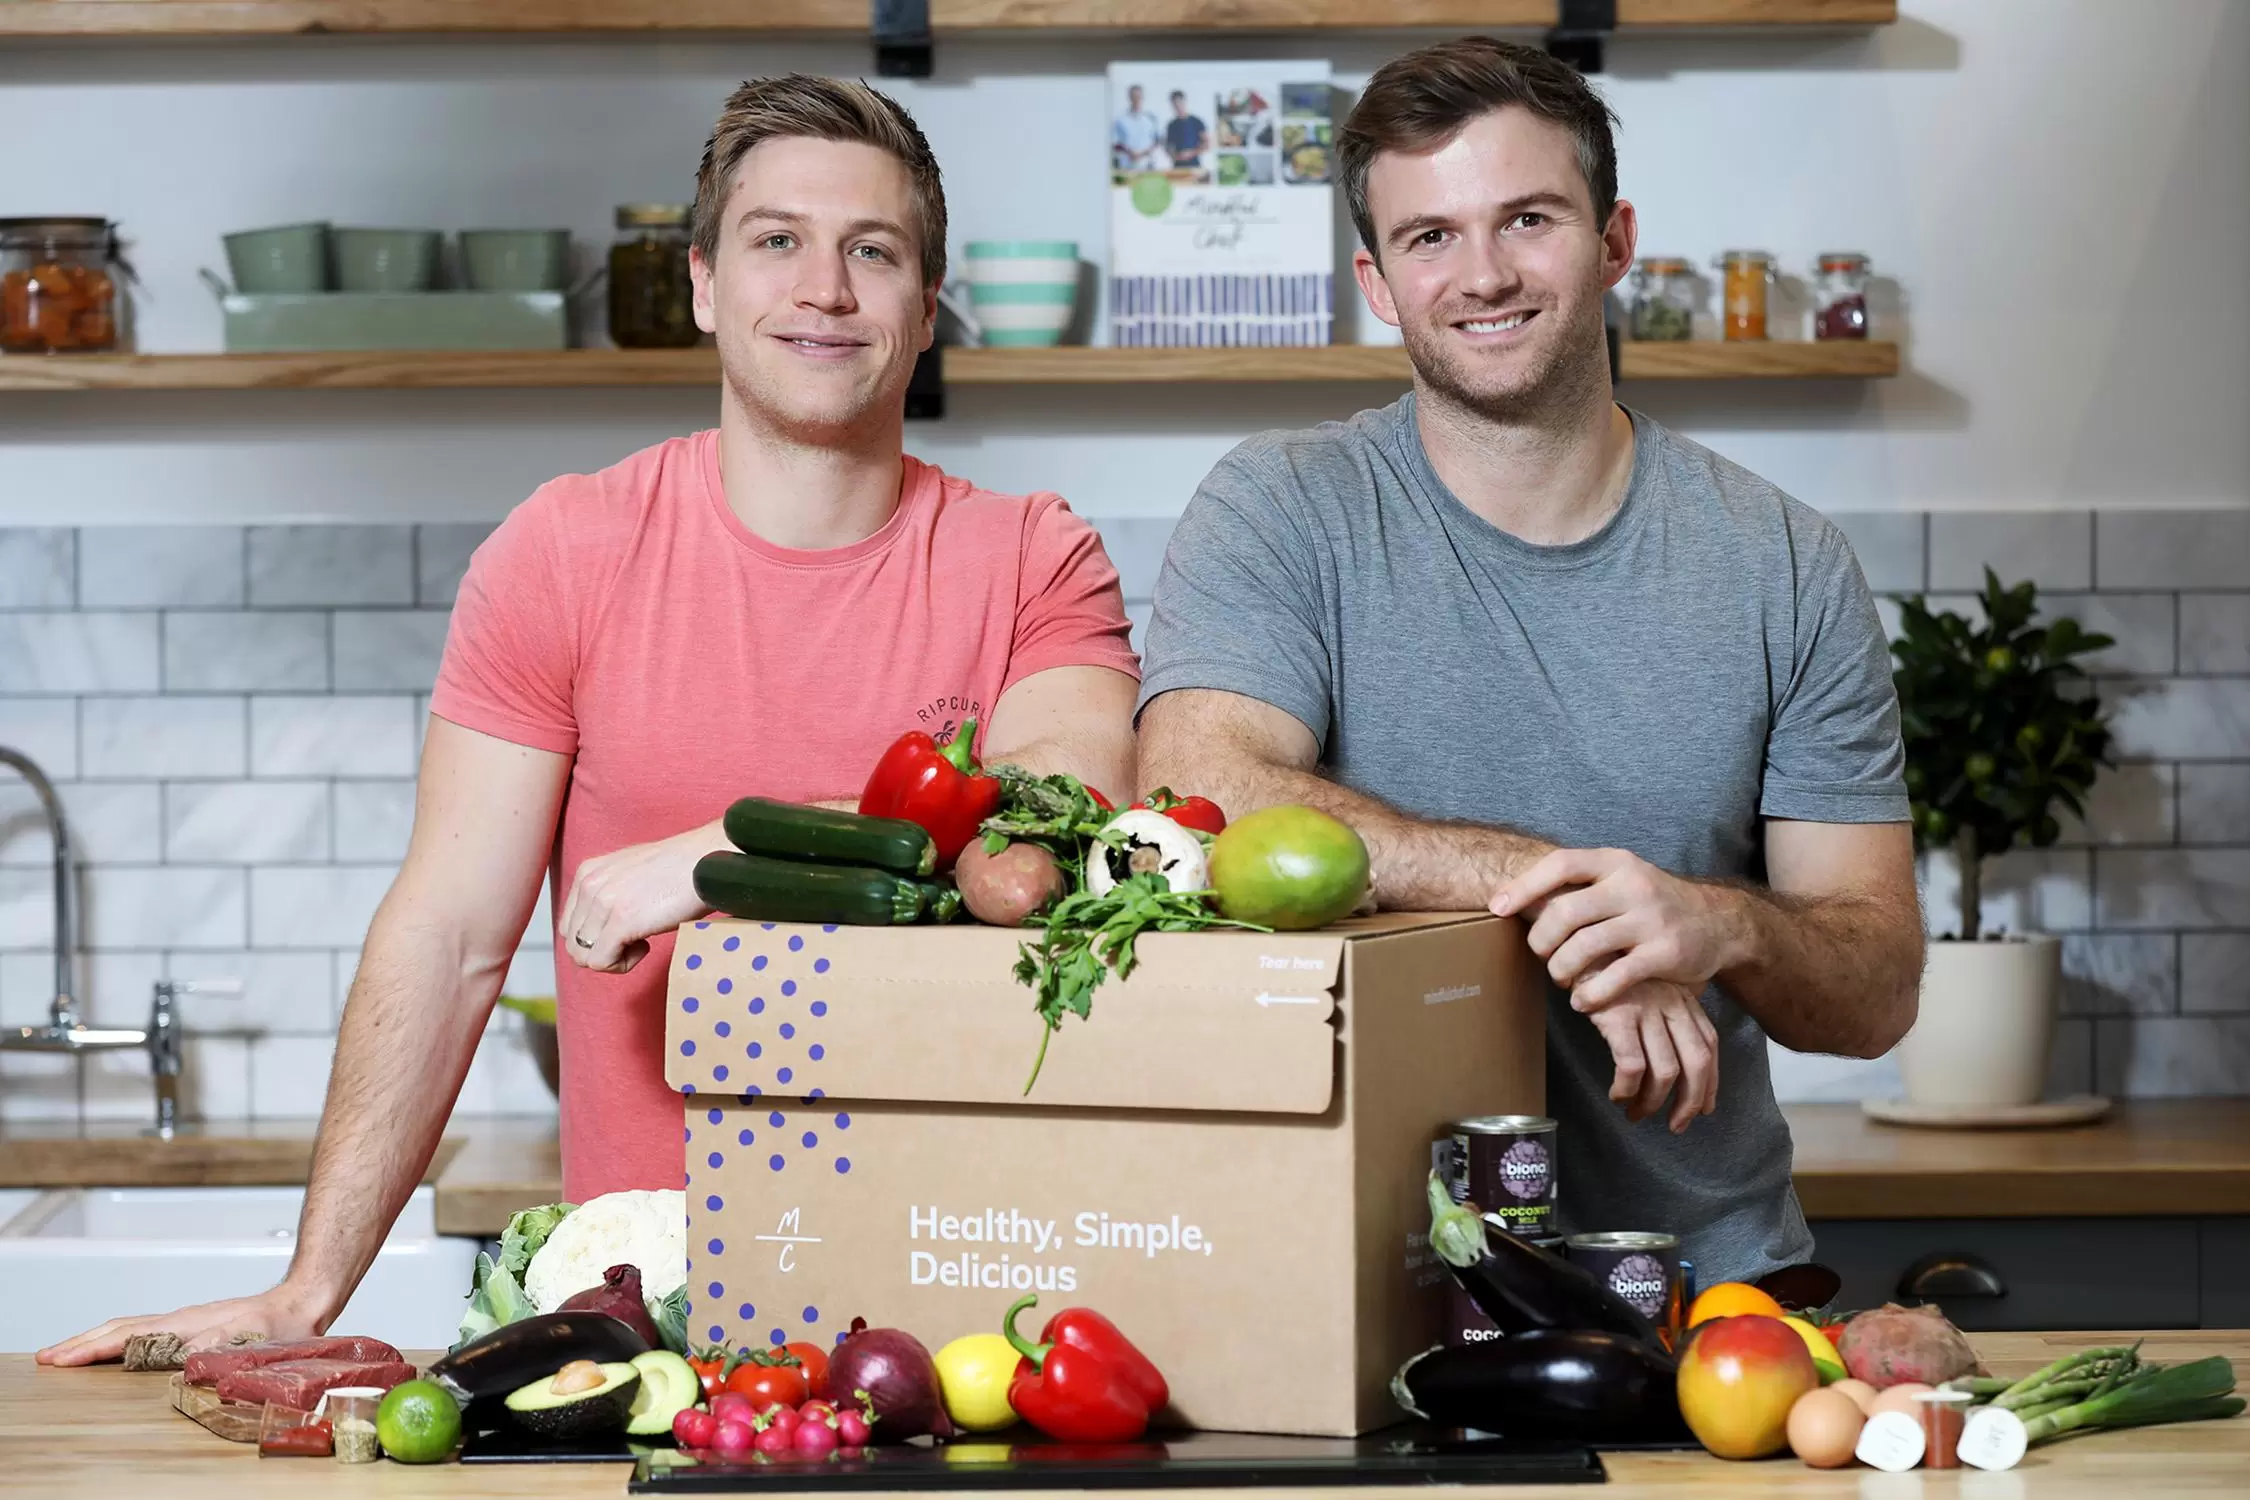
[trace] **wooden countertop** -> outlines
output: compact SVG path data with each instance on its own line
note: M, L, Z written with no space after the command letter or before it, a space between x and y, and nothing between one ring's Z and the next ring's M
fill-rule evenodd
M1811 1219L1847 1219L2188 1216L2250 1214L2250 1099L2119 1100L2107 1118L2088 1125L2056 1129L1944 1131L1888 1126L1868 1121L1856 1105L1798 1105L1785 1108L1795 1143L1794 1178L1805 1213Z
M1936 1131L1876 1125L1851 1104L1786 1106L1794 1138L1796 1186L1809 1219L2177 1216L2250 1214L2250 1099L2123 1100L2103 1122L2061 1130ZM256 1126L205 1124L169 1143L151 1141L124 1127L83 1134L19 1126L0 1133L0 1186L301 1183L311 1147L311 1121ZM426 1179L436 1186L438 1229L449 1234L497 1236L513 1211L560 1197L559 1155L552 1117L457 1119Z
M37 1369L26 1355L0 1356L0 1444L10 1479L41 1495L160 1494L167 1500L253 1500L309 1493L478 1500L482 1497L616 1496L630 1471L619 1465L431 1466L344 1466L321 1460L260 1460L253 1446L224 1443L169 1408L163 1375L125 1373L115 1366L73 1370ZM1700 1453L1605 1454L1611 1482L1601 1493L1627 1500L1688 1495L1720 1497L2004 1497L2008 1500L2113 1500L2116 1495L2239 1495L2250 1466L2250 1416L2230 1420L2095 1434L2034 1451L2017 1468L2002 1475L1917 1473L1892 1477L1861 1467L1816 1472L1789 1458L1732 1464ZM2138 1334L1985 1334L1974 1341L1995 1375L2022 1375L2077 1347L2128 1342ZM2239 1376L2250 1376L2250 1330L2148 1334L2143 1354L2168 1363L2221 1352L2233 1359ZM1525 1486L1449 1493L1503 1500L1558 1500L1587 1493L1574 1486ZM1410 1500L1425 1487L1354 1491L1370 1500ZM1242 1491L1193 1493L1214 1500Z

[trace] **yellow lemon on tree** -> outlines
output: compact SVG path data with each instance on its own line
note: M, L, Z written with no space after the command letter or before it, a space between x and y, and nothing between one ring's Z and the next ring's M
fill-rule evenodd
M944 1405L954 1424L967 1432L988 1432L1007 1427L1018 1419L1008 1400L1008 1389L1020 1357L1006 1338L996 1332L964 1335L945 1345L935 1356Z
M1846 1370L1839 1353L1829 1339L1808 1321L1793 1315L1782 1317L1783 1322L1796 1332L1811 1354L1822 1384L1826 1385L1845 1378Z

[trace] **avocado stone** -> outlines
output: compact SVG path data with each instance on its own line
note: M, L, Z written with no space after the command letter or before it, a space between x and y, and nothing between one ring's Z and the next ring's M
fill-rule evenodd
M529 1431L549 1438L568 1439L615 1431L625 1426L641 1382L641 1373L629 1362L599 1364L603 1384L583 1390L558 1393L552 1389L553 1375L537 1380L507 1395L504 1405L514 1420Z
M652 1350L635 1357L630 1363L640 1374L640 1384L632 1403L626 1430L632 1436L658 1436L669 1434L676 1414L697 1404L702 1392L699 1377L683 1357L668 1350Z

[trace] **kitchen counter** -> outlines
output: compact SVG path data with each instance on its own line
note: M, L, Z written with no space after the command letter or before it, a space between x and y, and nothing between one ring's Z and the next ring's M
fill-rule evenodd
M2087 1125L2055 1129L1946 1131L1889 1126L1869 1121L1855 1104L1786 1106L1795 1146L1794 1176L1808 1219L1937 1219L2195 1217L2250 1214L2250 1099L2118 1100L2107 1118Z
M1877 1125L1849 1104L1785 1106L1795 1141L1795 1180L1808 1219L1968 1219L2250 1215L2250 1099L2120 1100L2107 1119L2087 1126L2030 1131L1938 1131ZM0 1133L0 1186L299 1183L310 1160L313 1121L254 1124L214 1122L189 1127L173 1142L150 1141L130 1126L72 1130L17 1126ZM560 1198L559 1152L551 1117L456 1119L426 1179L435 1185L440 1233L496 1237L513 1211Z
M389 1462L351 1468L320 1460L261 1460L253 1446L222 1442L169 1408L164 1375L125 1373L115 1365L78 1370L37 1369L27 1356L0 1356L0 1444L11 1484L39 1494L162 1494L166 1500L253 1500L310 1493L399 1497L556 1497L621 1495L629 1470L617 1465L437 1466L410 1468ZM1666 1496L2004 1497L2008 1500L2112 1500L2117 1495L2239 1495L2250 1466L2250 1418L2098 1434L2035 1451L2005 1475L1920 1473L1892 1477L1862 1467L1816 1472L1789 1458L1731 1464L1699 1453L1605 1455L1611 1482L1603 1491L1551 1485L1447 1491L1473 1500L1554 1500L1591 1493L1635 1500ZM1974 1341L1994 1374L2022 1375L2075 1348L2131 1341L2133 1334L1982 1335ZM2143 1354L2169 1363L2222 1352L2233 1360L2239 1376L2250 1376L2250 1330L2149 1334ZM1427 1488L1349 1491L1372 1500L1428 1496Z
M317 1120L251 1121L184 1122L170 1141L147 1136L139 1124L121 1122L81 1125L14 1124L0 1130L0 1188L301 1185L308 1179ZM515 1139L542 1132L552 1138L552 1122L479 1122L469 1130L449 1130L422 1181L436 1183L472 1141Z

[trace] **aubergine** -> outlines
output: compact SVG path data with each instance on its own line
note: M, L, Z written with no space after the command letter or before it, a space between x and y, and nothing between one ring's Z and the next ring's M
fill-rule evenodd
M1540 1330L1592 1330L1619 1334L1662 1354L1665 1346L1653 1322L1587 1270L1486 1223L1473 1203L1455 1204L1443 1180L1433 1171L1427 1185L1432 1214L1431 1247L1477 1307L1508 1337Z
M1471 1428L1508 1437L1602 1444L1692 1440L1678 1409L1674 1361L1632 1338L1608 1332L1545 1329L1472 1345L1435 1348L1407 1361L1392 1380L1393 1397L1410 1414L1442 1426Z
M597 1364L627 1363L650 1348L648 1341L634 1327L608 1314L586 1311L555 1312L527 1317L498 1327L430 1365L425 1376L442 1386L464 1407L477 1400L503 1397L535 1381L554 1375L563 1365L582 1359Z

